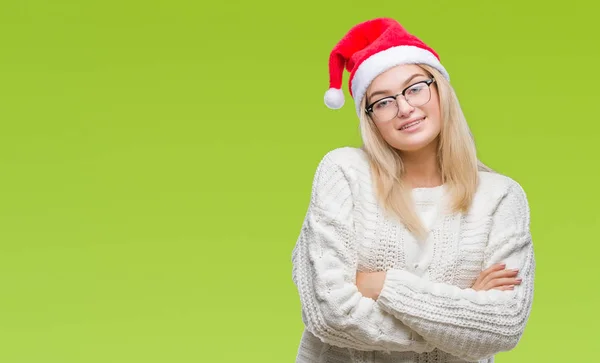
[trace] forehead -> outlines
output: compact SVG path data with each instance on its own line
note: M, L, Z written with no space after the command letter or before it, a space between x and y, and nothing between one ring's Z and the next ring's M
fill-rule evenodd
M391 88L396 89L403 86L406 80L415 74L421 74L425 76L428 74L418 65L410 64L402 65L396 66L384 72L376 77L371 84L369 88L370 91L376 91L379 89L389 89Z

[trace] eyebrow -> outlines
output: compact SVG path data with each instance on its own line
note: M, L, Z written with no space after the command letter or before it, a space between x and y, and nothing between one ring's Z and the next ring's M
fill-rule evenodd
M368 96L368 99L372 99L374 96L379 95L383 95L393 93L389 90L381 90L374 92ZM415 78L419 76L427 77L428 76L422 73L417 73L412 75L403 82L403 85L405 85L409 82Z

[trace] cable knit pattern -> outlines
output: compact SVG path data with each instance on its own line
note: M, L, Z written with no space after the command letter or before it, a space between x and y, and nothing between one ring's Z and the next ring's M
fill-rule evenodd
M369 362L374 363L456 363L469 362L492 363L495 354L515 347L523 333L532 306L535 263L529 227L529 210L524 191L513 179L497 174L480 172L480 184L469 213L450 215L444 214L435 219L423 256L407 255L404 247L413 237L402 225L384 215L375 199L368 163L361 149L347 147L333 150L323 157L315 173L309 207L292 255L292 276L299 293L305 327L297 357L297 363ZM496 262L505 262L508 268L519 268L523 282L512 291L475 291L470 288L481 271ZM377 301L363 297L356 288L355 279L357 271L388 271L384 287ZM444 188L423 188L412 191L417 210L431 203ZM407 265L408 260L419 263Z
M523 282L512 291L475 291L471 289L464 289L448 283L427 281L407 271L399 270L389 271L384 289L378 301L389 311L435 346L465 360L479 360L489 358L498 352L510 350L516 346L524 330L532 306L535 262L529 227L529 212L525 193L517 183L505 177L499 180L491 194L498 191L502 193L497 208L485 210L486 204L479 203L474 207L481 213L490 213L472 222L466 217L460 244L466 259L478 256L484 269L496 262L507 262L507 268L519 268ZM483 232L489 224L490 230L487 244L481 243Z
M304 323L309 331L321 340L330 345L356 349L349 353L355 357L354 362L360 362L364 354L360 351L382 350L389 351L424 351L432 349L419 337L413 336L412 331L390 314L382 310L381 306L371 299L362 297L355 284L355 280L358 263L358 251L354 229L353 214L354 206L352 193L347 174L354 172L349 169L342 169L337 163L333 155L327 154L317 169L309 208L296 246L293 253L293 279L300 293ZM315 362L311 359L305 362Z

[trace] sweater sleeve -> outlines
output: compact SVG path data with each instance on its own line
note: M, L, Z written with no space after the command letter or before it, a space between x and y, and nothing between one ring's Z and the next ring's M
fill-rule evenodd
M421 352L430 351L434 348L392 315L386 312L372 299L363 297L355 284L357 269L357 249L352 217L353 203L351 188L344 169L328 153L319 165L315 174L309 207L292 255L293 279L299 294L303 321L307 330L324 342L335 346L365 351L408 351Z
M513 181L492 215L492 225L485 253L484 269L496 263L506 263L507 269L518 268L522 283L510 291L491 290L485 291L476 291L470 288L464 289L448 284L428 281L409 272L401 270L389 270L378 302L385 309L420 334L429 342L441 350L468 361L475 361L488 358L500 352L513 349L521 338L528 320L533 300L535 261L532 241L529 228L530 220L528 203L524 192L520 186Z

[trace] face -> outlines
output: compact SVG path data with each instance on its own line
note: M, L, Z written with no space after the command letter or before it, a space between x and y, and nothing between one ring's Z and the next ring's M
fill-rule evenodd
M441 118L437 88L430 75L417 65L401 65L390 69L376 77L366 92L367 108L371 107L369 114L385 141L395 148L403 152L416 152L435 145L441 129ZM430 81L430 84L422 81ZM404 96L398 95L404 92ZM396 100L392 97L397 95Z

